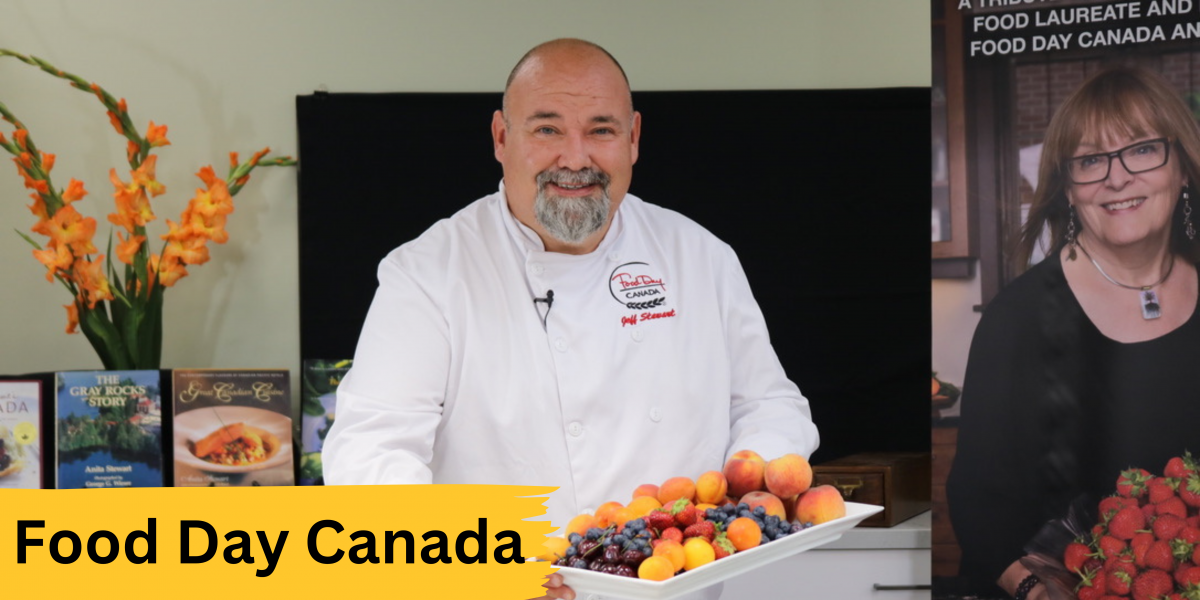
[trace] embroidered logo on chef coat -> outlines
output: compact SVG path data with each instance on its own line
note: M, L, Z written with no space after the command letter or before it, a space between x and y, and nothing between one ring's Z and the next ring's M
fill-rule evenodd
M646 262L631 262L620 265L611 273L609 283L610 291L615 300L631 310L644 311L664 307L667 300L666 291L662 276ZM660 312L644 312L639 315L633 315L621 318L622 326L631 325L648 320L675 316L675 310Z

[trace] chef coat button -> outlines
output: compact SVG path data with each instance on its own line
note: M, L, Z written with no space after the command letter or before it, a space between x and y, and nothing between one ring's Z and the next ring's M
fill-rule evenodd
M568 426L568 431L571 435L575 437L579 437L583 432L583 428L582 424L577 421L572 421Z
M540 275L544 273L545 267L540 263L535 262L530 264L529 268L531 272L535 275Z
M632 339L636 342L642 342L645 336L644 331L639 327L635 327L631 332Z
M614 251L609 254L609 260L613 262L616 262L620 260L620 255L619 253Z
M561 338L557 338L554 343L554 347L560 352L566 352L568 348L568 345L565 339Z
M652 421L657 422L661 421L662 417L661 410L657 407L653 407L649 412L649 416Z

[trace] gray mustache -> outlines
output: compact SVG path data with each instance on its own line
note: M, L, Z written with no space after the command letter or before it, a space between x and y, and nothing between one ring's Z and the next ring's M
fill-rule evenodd
M552 183L559 185L579 186L584 185L597 185L605 186L609 184L610 178L606 173L592 168L587 168L577 171L566 169L554 169L544 171L538 174L536 181L539 187L544 189L547 184Z

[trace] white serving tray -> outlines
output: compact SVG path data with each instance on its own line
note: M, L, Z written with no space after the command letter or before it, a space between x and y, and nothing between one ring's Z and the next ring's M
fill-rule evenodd
M563 576L565 584L571 587L579 598L586 598L588 594L631 600L666 600L707 587L781 559L838 540L846 530L855 526L865 519L883 510L881 506L846 502L845 517L811 527L778 540L723 558L663 581L651 581L567 567L559 568L557 572Z

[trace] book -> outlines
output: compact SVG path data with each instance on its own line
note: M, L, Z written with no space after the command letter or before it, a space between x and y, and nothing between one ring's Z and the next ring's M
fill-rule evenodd
M174 369L173 373L174 435L172 449L176 487L247 486L289 486L295 483L292 441L290 375L287 369Z
M337 389L352 364L352 360L325 360L311 359L303 361L302 374L300 458L298 481L299 485L323 485L321 454L324 438L334 421Z
M0 384L0 489L39 489L43 487L43 454L42 450L45 438L42 431L42 388L40 380L2 380Z
M159 487L163 486L162 461L162 402L160 374L158 370L131 370L127 371L72 371L56 373L56 486L62 489L140 487Z

